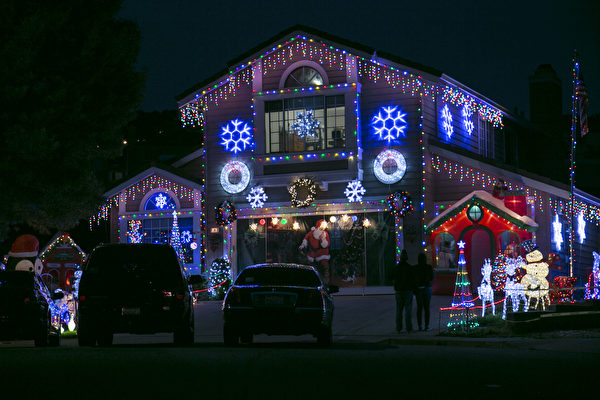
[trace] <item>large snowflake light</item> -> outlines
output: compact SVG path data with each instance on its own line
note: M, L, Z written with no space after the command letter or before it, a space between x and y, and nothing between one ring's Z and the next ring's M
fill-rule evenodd
M556 249L560 251L563 240L562 237L562 225L559 221L559 219L558 214L555 214L555 220L552 224L553 232L553 240L556 245Z
M222 140L220 144L224 146L225 150L235 153L254 147L254 144L250 126L239 119L229 121L225 126L222 126L220 136Z
M155 199L155 203L156 207L160 209L164 209L167 204L168 200L168 198L164 195L161 192Z
M265 192L263 188L259 186L252 188L250 192L246 197L247 200L250 204L253 209L263 207L264 203L267 201L268 197Z
M453 133L452 119L452 115L447 104L445 104L442 110L442 127L444 131L448 137L448 139L450 139Z
M584 219L583 212L578 213L577 222L577 230L579 238L580 243L581 245L584 241L586 237L585 231L585 227L586 223Z
M366 191L362 184L358 179L353 181L349 182L344 192L344 193L347 198L349 202L362 202L362 197L366 192Z
M192 234L189 230L185 230L181 232L181 240L182 242L187 244L191 242L192 238Z
M404 118L407 114L397 111L397 107L388 106L390 107L381 107L378 114L373 116L372 121L372 125L379 140L384 140L388 142L388 145L393 140L400 138L400 136L405 137L406 122Z
M404 156L396 150L389 149L381 152L376 158L373 165L375 175L380 182L387 184L392 184L398 182L405 174L407 166Z
M463 123L465 131L466 131L470 136L474 129L474 125L471 119L472 113L472 111L469 106L465 104L462 109Z
M320 121L314 117L314 113L313 110L307 110L304 114L298 111L296 121L292 124L291 129L295 131L297 135L301 138L308 136L313 137L317 137L316 131L320 125Z
M232 160L228 162L223 168L220 175L220 182L224 190L229 193L235 194L244 190L248 185L250 181L250 172L248 167L243 162Z

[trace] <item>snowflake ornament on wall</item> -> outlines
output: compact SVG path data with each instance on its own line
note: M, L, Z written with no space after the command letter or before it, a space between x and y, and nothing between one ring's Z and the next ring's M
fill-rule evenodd
M397 111L397 107L388 106L390 107L381 107L379 113L372 118L372 125L379 140L384 140L388 142L388 145L391 141L405 136L406 122L404 118L407 114Z
M462 109L463 123L465 129L468 134L471 135L474 129L474 125L471 119L472 113L472 111L469 106L465 104Z
M220 143L226 150L236 154L249 148L253 148L254 144L250 126L239 119L229 121L225 126L222 126L220 136L222 140Z
M362 202L362 196L367 192L362 185L361 181L357 180L349 182L344 192L344 194L347 198L349 202Z
M246 197L247 200L250 204L253 209L263 207L264 203L267 201L268 197L265 192L263 188L259 186L252 188L250 192Z
M297 112L297 116L296 121L292 124L291 129L295 131L297 135L301 138L307 137L308 136L313 137L317 137L316 131L320 125L320 121L314 117L314 113L313 110L306 110L306 113Z
M450 139L453 133L452 119L452 115L447 104L445 104L443 109L442 110L442 127L444 131L448 137L448 139Z

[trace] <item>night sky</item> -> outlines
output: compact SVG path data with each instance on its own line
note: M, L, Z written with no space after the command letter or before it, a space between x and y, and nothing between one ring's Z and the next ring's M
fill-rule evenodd
M145 111L172 109L177 107L174 97L225 68L227 62L293 25L301 24L435 68L512 111L517 107L529 117L528 78L540 64L552 64L562 82L564 113L570 113L571 65L574 49L578 50L590 100L589 114L600 113L600 0L468 1L427 0L421 1L354 1L311 0L282 2L278 1L130 0L125 0L120 16L135 21L139 26L143 37L138 66L147 72L147 88L141 108Z

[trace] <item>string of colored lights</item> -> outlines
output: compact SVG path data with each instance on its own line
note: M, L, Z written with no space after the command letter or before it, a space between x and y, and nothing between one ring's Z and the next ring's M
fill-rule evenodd
M353 65L348 67L346 60L350 59L352 63L356 62L356 66L358 77L365 77L375 83L381 80L391 87L399 89L405 94L436 97L440 95L444 102L449 102L457 106L467 104L470 108L478 113L482 119L490 122L495 127L503 127L501 111L473 98L460 89L427 81L406 71L402 71L376 60L353 56L347 52L305 36L298 35L271 49L253 60L239 66L234 70L229 71L228 77L221 82L208 89L196 94L196 98L180 107L182 126L190 125L195 126L202 125L204 121L204 116L210 104L219 105L219 101L236 95L236 91L242 84L249 85L253 80L254 68L248 68L259 60L263 63L262 74L266 75L278 68L299 58L310 59L333 68L352 70Z
M78 254L81 258L82 262L85 261L87 256L68 234L64 233L60 235L41 252L39 256L40 259L43 263L47 256L54 248L60 244L65 244L70 246L76 250Z
M423 111L422 96L419 96L418 102L419 124L419 129L421 133L419 138L419 142L421 161L421 169L422 167L421 176L421 193L420 212L421 224L423 228L423 232L427 231L426 230L427 224L425 223L427 215L427 211L425 206L426 188L426 171L425 150L425 146L424 141L425 133L423 128L423 124L424 116ZM427 245L426 247L425 234L421 243L423 252L427 255L428 247Z
M308 160L328 158L347 158L350 160L354 160L355 152L328 152L319 154L315 153L304 154L290 155L278 156L260 157L256 158L252 157L251 159L260 162L272 162L294 160Z

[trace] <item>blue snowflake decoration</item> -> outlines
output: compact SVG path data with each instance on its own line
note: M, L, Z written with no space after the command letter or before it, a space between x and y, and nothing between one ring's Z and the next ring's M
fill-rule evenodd
M353 181L349 182L344 192L344 194L347 198L349 202L362 202L362 197L366 192L366 191L362 184L358 179Z
M237 154L237 153L254 147L254 143L250 126L239 119L229 121L225 126L222 126L220 136L222 140L220 144L224 146L225 150Z
M317 137L317 130L320 125L320 121L314 117L314 113L313 110L307 110L305 114L298 111L296 121L292 124L291 128L301 139L308 136L313 137Z
M463 123L465 129L469 136L473 132L474 128L474 125L471 119L472 113L472 112L469 106L465 104L462 109Z
M388 106L390 107L381 107L378 114L372 118L372 125L379 140L384 140L388 142L388 144L397 139L406 136L405 130L407 126L405 118L406 113L402 113L397 107Z
M189 230L185 230L181 232L181 242L187 244L191 242L192 238L192 234Z
M263 207L264 203L267 201L268 197L265 192L263 188L258 186L251 189L250 193L246 197L247 201L248 201L253 209Z
M442 110L442 127L448 138L449 139L450 139L453 133L452 119L452 115L447 104L445 104Z
M144 209L148 211L154 210L158 210L175 209L176 205L173 199L167 193L163 192L159 192L152 195L146 202Z

